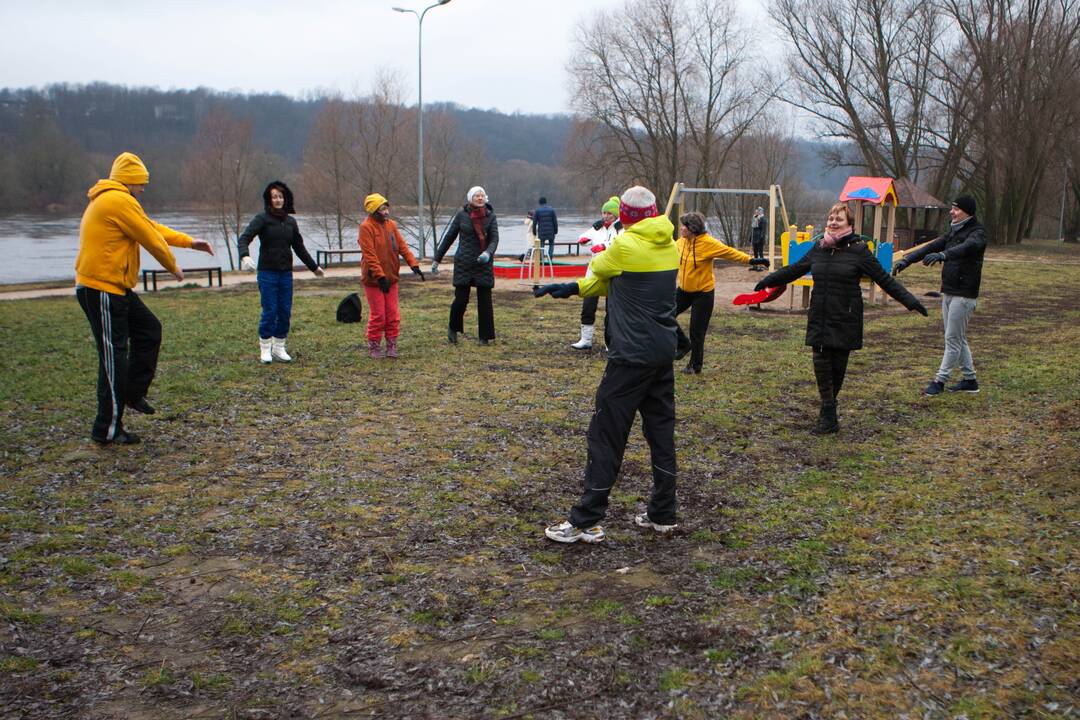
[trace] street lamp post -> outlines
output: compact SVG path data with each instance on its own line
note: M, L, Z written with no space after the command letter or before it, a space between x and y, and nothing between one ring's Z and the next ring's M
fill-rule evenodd
M440 0L427 7L421 12L396 6L391 9L396 12L414 14L418 19L418 202L417 206L418 218L418 236L420 243L419 249L421 258L423 258L426 245L426 240L424 232L424 158L423 131L422 71L422 26L424 17L429 10L442 5L448 4L451 0Z

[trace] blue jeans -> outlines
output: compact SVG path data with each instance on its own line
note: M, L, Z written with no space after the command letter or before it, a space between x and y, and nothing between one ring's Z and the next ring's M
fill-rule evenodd
M272 337L285 338L289 333L292 301L293 271L258 270L257 279L260 292L262 311L259 326L259 337L264 340Z

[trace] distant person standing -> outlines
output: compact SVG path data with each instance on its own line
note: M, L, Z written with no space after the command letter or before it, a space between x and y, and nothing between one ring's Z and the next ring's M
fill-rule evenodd
M942 262L941 286L945 344L944 354L936 375L923 392L927 396L936 396L943 392L953 369L959 366L962 376L961 381L946 388L951 392L979 393L979 386L967 337L967 325L976 308L981 282L981 272L987 241L984 227L975 217L977 207L975 199L968 195L960 195L950 208L951 223L948 232L918 250L908 253L894 265L893 274L899 273L910 264L922 260L927 267Z
M757 207L753 216L751 223L751 235L752 257L756 259L760 259L764 258L763 250L768 223L763 207ZM753 269L764 269L760 266L753 266Z
M415 257L404 240L395 221L390 218L390 204L384 196L374 192L364 199L364 209L369 215L361 224L359 230L359 244L362 251L361 274L369 310L367 330L368 349L371 358L398 358L397 340L400 332L400 314L398 300L400 273L400 259L404 259L414 274L424 281L424 276ZM381 343L385 335L385 352Z
M604 251L622 230L622 223L618 220L619 204L619 196L614 196L602 205L601 218L581 235L578 242L582 245L588 245L594 256ZM592 348L595 334L595 323L599 300L599 294L583 298L581 316L581 338L570 346L575 349L583 350Z
M454 262L453 283L455 294L449 313L448 340L451 344L457 344L459 335L463 333L464 314L468 305L472 287L476 287L478 322L478 340L481 345L488 345L495 340L495 331L492 298L494 283L493 259L499 240L497 219L483 186L475 186L468 191L465 205L451 219L435 252L431 272L438 273L439 264L456 239L458 244Z
M257 271L257 283L260 291L261 311L259 329L260 362L267 364L273 361L291 362L292 358L286 350L286 340L290 328L293 290L293 252L319 278L325 273L311 257L305 246L296 219L291 216L295 213L293 193L284 182L274 180L263 191L264 210L253 218L238 238L238 252L242 271ZM258 264L250 257L250 244L256 237L261 241Z
M555 210L547 204L547 197L541 196L538 201L540 205L533 212L532 232L540 239L542 244L546 243L548 257L553 260L555 238L558 232L558 222Z
M140 268L140 247L144 248L179 281L185 277L168 246L194 249L214 255L210 242L196 239L150 220L136 198L145 191L149 178L148 170L137 155L125 151L114 160L108 179L99 180L88 192L89 201L80 225L79 251L76 261L76 296L91 326L99 358L97 389L98 410L90 438L99 443L135 444L139 442L138 436L125 430L123 420L125 406L146 415L156 412L145 399L155 374L161 342L161 323L134 291Z

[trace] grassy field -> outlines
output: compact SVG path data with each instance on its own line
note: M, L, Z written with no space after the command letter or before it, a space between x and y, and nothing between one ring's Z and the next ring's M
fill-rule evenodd
M257 364L255 287L169 291L144 296L166 327L160 369L150 397L159 414L127 420L144 444L101 448L90 442L97 355L75 297L0 302L0 716L25 718L531 717L542 718L1062 718L1080 715L1080 470L1080 250L1047 244L991 251L970 333L982 394L920 397L941 356L940 311L929 298L930 320L891 306L867 311L866 349L855 353L840 404L842 432L822 439L808 434L817 410L803 314L717 312L707 341L705 374L677 378L681 527L667 539L632 526L651 482L647 448L635 426L601 545L560 546L543 539L543 527L562 518L578 493L593 394L604 365L599 353L573 353L580 301L535 300L505 283L495 291L498 344L447 346L444 328L451 291L447 280L403 286L402 359L376 362L363 355L362 326L334 323L336 301L354 287L340 279L297 283L291 366ZM918 266L900 278L920 294L936 288L937 271Z

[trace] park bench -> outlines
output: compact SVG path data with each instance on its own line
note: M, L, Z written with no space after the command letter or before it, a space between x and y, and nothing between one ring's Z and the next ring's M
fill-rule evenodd
M362 255L362 250L358 249L318 249L316 253L316 264L324 268L329 266L329 260L334 255L338 255L340 258L339 262L344 262L344 256L349 255L354 255L358 256Z
M194 268L181 268L186 280L189 273L208 272L208 286L213 287L214 274L217 273L217 286L222 287L222 272L220 267L198 267ZM157 279L159 274L172 275L170 271L163 269L142 269L142 279L144 292L148 290L148 279L152 284L153 291L157 291L158 287Z

